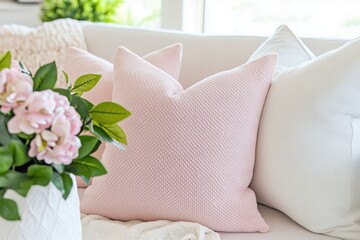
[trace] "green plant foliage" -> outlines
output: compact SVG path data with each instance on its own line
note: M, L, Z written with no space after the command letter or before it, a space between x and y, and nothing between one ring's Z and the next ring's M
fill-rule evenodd
M9 68L11 64L11 54L9 50L8 52L7 52L0 56L0 71L5 68Z
M56 64L57 63L54 62L41 66L35 74L33 81L34 81L34 90L38 90L39 91L47 89L51 89L55 86L57 79L57 69Z
M76 175L84 176L88 178L99 176L106 174L107 172L103 165L102 164L99 160L91 156L86 156L86 157L79 159L75 159L71 165L69 165L65 166L66 171L72 173Z
M81 148L79 149L79 153L77 159L80 159L92 153L97 150L100 144L100 142L97 137L89 136L84 135L86 136L81 136L79 137L81 141Z
M122 128L115 123L116 124L107 124L97 123L100 128L114 140L120 143L127 145L127 139L125 133Z
M9 170L12 166L13 162L13 159L11 151L6 147L0 147L1 164L0 167L0 175L1 175L9 171Z
M113 102L104 102L95 106L90 110L90 114L93 120L99 123L106 124L113 124L123 120L131 115L129 111L128 111L123 107Z
M96 86L101 77L101 75L95 74L87 74L82 76L81 76L76 80L72 89L72 93L73 92L81 96L84 92L88 92L89 91L94 87Z
M81 117L82 121L85 121L87 117L92 106L92 104L87 102L86 100L78 96L74 95L70 97L72 102L71 101L72 106L74 106L76 110L79 114Z
M23 165L30 161L30 159L28 155L27 154L27 149L24 143L20 141L12 140L10 140L8 146L8 148L12 154L13 158L13 163L15 167L18 167Z
M53 168L50 166L46 165L42 165L34 164L29 167L28 170L27 174L33 182L34 185L39 185L44 186L48 185L51 180L51 179L53 172Z
M0 141L0 146L5 146L10 140L11 136L7 129L6 124L9 120L10 118L9 116L2 113L0 113L0 130L1 134Z
M17 220L21 220L21 218L18 211L16 203L14 200L2 198L1 200L0 198L0 216L7 220L13 220L11 221Z
M115 17L117 9L124 0L44 0L41 6L41 20L45 22L55 20L61 18L70 18L80 20L84 20L94 22L115 22Z

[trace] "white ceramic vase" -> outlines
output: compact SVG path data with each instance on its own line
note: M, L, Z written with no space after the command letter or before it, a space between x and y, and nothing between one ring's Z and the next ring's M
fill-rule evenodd
M7 221L0 217L0 240L81 240L82 236L79 201L75 177L73 175L72 177L74 185L67 200L64 200L59 190L51 182L47 187L39 186L33 186L30 190L26 198L24 198L11 190L6 192L5 197L16 201L22 220L20 221Z

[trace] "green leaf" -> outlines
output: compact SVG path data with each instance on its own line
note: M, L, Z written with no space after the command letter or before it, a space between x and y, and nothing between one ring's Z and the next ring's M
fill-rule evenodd
M76 110L79 114L82 120L83 120L89 115L89 111L91 106L92 104L84 99L78 96L72 96L72 98L71 105L75 107ZM90 103L91 105L89 105Z
M123 107L113 102L104 102L97 105L90 110L90 113L93 120L99 123L106 124L113 124L118 122L130 116L132 114Z
M90 127L90 131L96 136L103 142L113 142L113 139L102 129L98 126L94 125L91 125Z
M32 76L31 72L20 62L19 61L19 66L22 72L29 75L30 76Z
M107 172L103 165L102 164L99 160L91 156L88 156L81 159L77 159L73 161L70 165L65 166L66 171L70 172L76 175L83 176L89 178L106 174Z
M9 170L12 166L14 159L13 161L13 157L11 151L8 147L0 147L0 175L1 175L9 171Z
M68 74L64 71L62 71L66 82L66 86L69 82L69 78Z
M50 183L53 172L53 170L52 166L46 165L31 165L28 169L27 174L33 182L34 185L38 185L45 186L49 184Z
M80 159L96 151L100 144L100 142L98 139L98 138L91 136L80 136L81 146L80 150L79 148L79 153L77 159Z
M64 165L62 164L57 164L53 163L52 165L53 167L56 171L57 172L61 174L64 170Z
M33 181L25 174L27 173L22 173L12 170L5 174L0 176L0 188L2 187L10 189L12 189L22 196L25 197L33 184Z
M63 198L66 200L68 197L70 193L73 186L73 182L71 176L64 172L65 173L61 174L62 180L63 180L64 188Z
M30 159L27 153L27 149L25 145L20 141L14 140L10 140L8 146L12 153L14 161L14 166L18 167L23 165L30 161Z
M53 172L53 174L51 178L51 181L55 186L61 193L63 195L65 192L63 180L61 176L62 175L57 172Z
M35 134L33 134L29 135L22 132L21 132L17 134L16 134L19 138L30 141L31 140L35 137Z
M7 51L7 52L0 56L0 71L6 68L10 68L11 66L11 59L12 57L10 51Z
M16 185L19 182L23 181L25 176L26 179L26 177L24 173L22 173L14 171L9 171L3 175L0 175L0 188L8 188L12 189L12 187Z
M10 140L11 138L11 136L9 132L8 131L7 126L7 122L8 122L10 117L7 115L2 114L4 113L0 113L0 131L1 135L0 140L0 146L6 146Z
M94 106L91 102L84 98L80 97L82 100L86 105L88 109L89 112ZM72 96L75 97L79 97L77 96Z
M34 183L33 183L32 179L28 178L27 176L23 176L20 182L16 182L11 188L12 189L22 196L25 197L27 196L27 194Z
M53 89L56 83L57 79L57 69L56 64L55 62L51 62L51 63L41 66L35 74L34 79L33 77L34 83L34 90L39 91L47 89Z
M76 80L72 89L72 92L77 93L75 94L81 95L85 92L89 91L94 87L96 86L101 77L101 75L95 74L88 74L80 76L77 80Z
M66 89L56 88L51 90L58 93L59 93L59 94L64 96L68 98L66 99L70 100L68 101L71 102L71 94L70 90Z
M11 221L21 220L20 214L19 214L16 202L14 200L2 198L0 200L0 216L5 219Z
M127 140L126 135L122 128L120 127L116 124L104 124L98 123L99 127L103 130L112 138L118 142L126 145L127 144Z
M91 122L88 126L90 131L96 136L103 142L107 142L111 143L117 147L122 150L124 150L124 147L122 143L121 143L109 136L110 135L106 132L100 127L94 124L98 124L96 123L95 123Z

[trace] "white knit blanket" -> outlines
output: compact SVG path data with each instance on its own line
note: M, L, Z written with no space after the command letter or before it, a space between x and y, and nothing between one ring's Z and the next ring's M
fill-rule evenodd
M62 71L63 62L68 48L71 47L77 47L82 49L86 49L86 45L82 30L81 25L78 21L69 19L62 19L51 22L44 23L36 28L32 28L20 25L12 24L0 26L0 54L1 54L11 49L13 59L21 62L34 74L39 67L40 66L55 60L58 68L58 79L57 86L65 87L65 80Z
M190 222L172 222L163 220L159 221L146 222L134 221L127 222L113 221L103 217L95 215L82 215L83 240L220 240L219 234L199 224Z

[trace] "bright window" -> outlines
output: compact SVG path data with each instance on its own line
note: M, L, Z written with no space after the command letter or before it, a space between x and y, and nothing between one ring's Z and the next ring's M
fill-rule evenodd
M120 6L118 10L118 22L125 25L145 27L148 28L160 28L161 24L161 0L125 0Z
M180 30L188 32L203 32L211 34L261 35L270 35L279 25L284 24L288 25L296 34L302 37L329 37L352 38L360 35L360 0L125 0L119 10L119 22L123 24L151 28L164 28Z
M360 0L221 0L203 0L205 11L204 22L204 32L214 34L233 34L256 35L264 35L271 34L278 25L285 24L295 31L297 35L304 37L341 37L348 38L360 36Z

